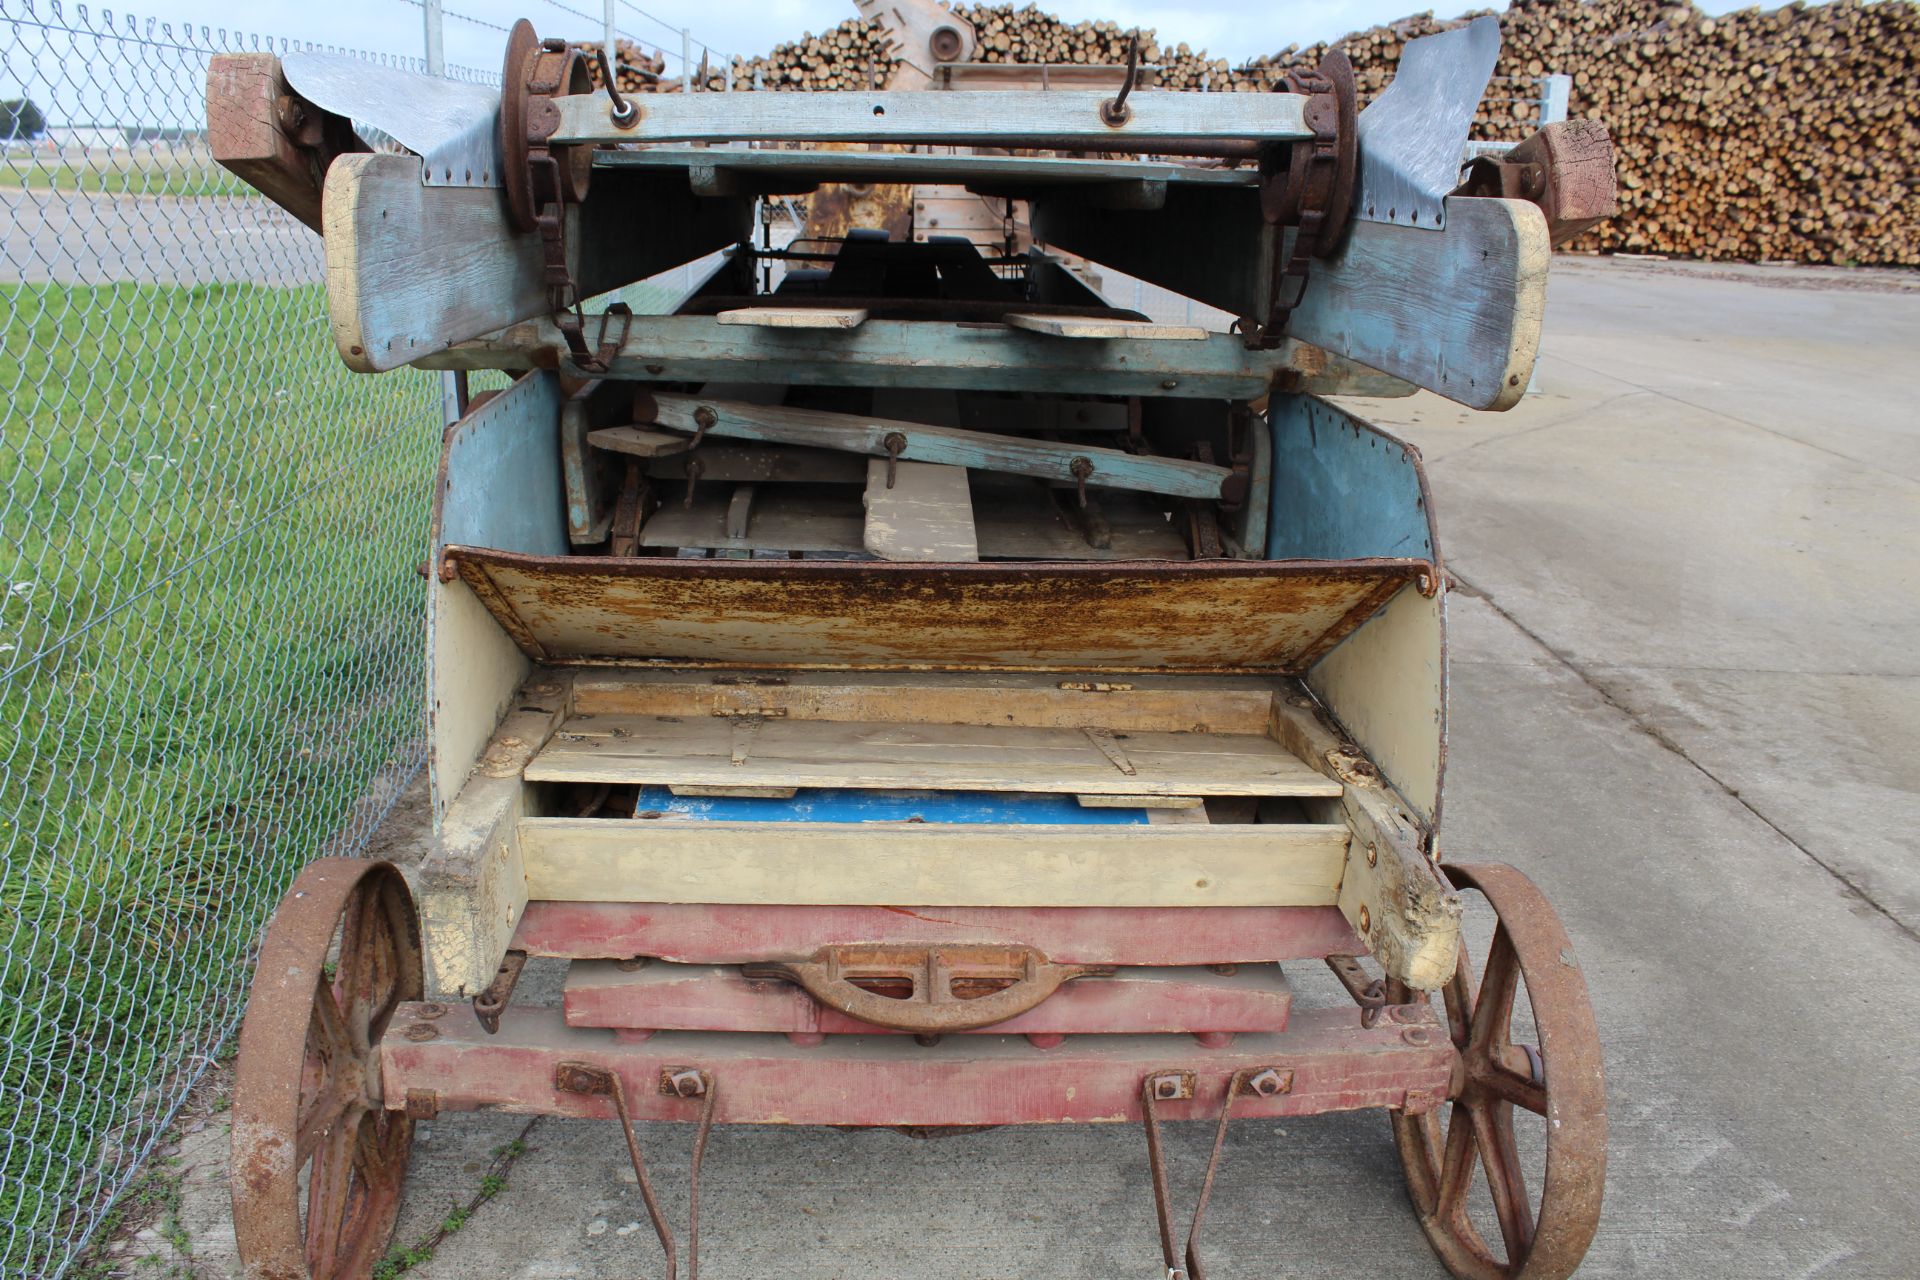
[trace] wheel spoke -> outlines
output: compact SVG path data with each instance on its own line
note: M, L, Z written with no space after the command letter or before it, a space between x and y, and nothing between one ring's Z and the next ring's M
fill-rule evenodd
M337 1089L329 1088L315 1096L303 1110L296 1133L296 1167L304 1163L320 1143L343 1119L354 1106L354 1100Z
M306 1235L308 1264L314 1280L326 1280L341 1273L340 1264L352 1207L353 1146L358 1125L335 1125L313 1162L309 1177Z
M356 1126L357 1134L353 1156L355 1168L374 1196L382 1196L393 1188L394 1179L384 1141L389 1129L389 1118L383 1113L369 1113L363 1115Z
M1451 1108L1446 1128L1445 1147L1440 1169L1434 1217L1457 1228L1466 1225L1466 1197L1471 1184L1476 1152L1472 1121L1464 1104L1456 1102Z
M1509 1043L1513 1007L1519 976L1518 964L1510 936L1503 923L1496 929L1473 1006L1470 1043L1476 1052L1484 1055Z
M1474 1136L1505 1244L1510 1266L1516 1270L1524 1263L1532 1245L1534 1226L1531 1203L1513 1135L1510 1109L1503 1104L1471 1108Z
M352 1062L363 1055L356 1052L351 1034L336 998L334 987L323 976L319 981L314 995L310 1034L317 1031L326 1064L326 1074L329 1080L336 1076L343 1064Z

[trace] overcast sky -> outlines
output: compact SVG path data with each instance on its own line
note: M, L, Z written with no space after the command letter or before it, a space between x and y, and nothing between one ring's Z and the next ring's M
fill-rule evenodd
M1058 0L1040 5L1071 21L1099 18L1155 29L1162 44L1186 43L1235 62L1403 17L1434 0L1222 0L1192 5L1142 0ZM124 25L128 14L182 23L375 52L419 56L422 51L422 10L415 0L318 0L138 0L126 9L113 5L116 25ZM623 34L667 51L669 72L679 71L679 27L691 30L697 64L701 44L722 55L763 53L781 41L828 29L857 12L850 0L639 0L616 0L617 25ZM542 35L598 36L601 0L444 0L446 55L450 63L497 71L506 28L516 17L528 16ZM59 100L67 94L49 90L57 74L37 49L18 47L0 53L0 98L26 94ZM1435 11L1445 18L1483 4L1446 5L1443 0ZM1703 7L1717 13L1736 7L1732 0L1707 0ZM33 32L20 32L21 46L33 45ZM50 0L39 0L43 19L51 13ZM96 22L106 6L91 5ZM8 17L25 12L8 4ZM0 24L0 41L6 40L8 28Z

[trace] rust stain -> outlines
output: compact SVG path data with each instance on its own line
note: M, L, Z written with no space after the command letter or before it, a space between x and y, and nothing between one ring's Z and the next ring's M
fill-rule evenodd
M1420 560L1103 565L1042 563L925 565L875 563L625 560L529 556L456 547L449 551L459 571L517 642L536 659L601 661L629 659L849 666L934 665L1000 669L1127 668L1299 671L1357 626L1398 589L1432 567Z

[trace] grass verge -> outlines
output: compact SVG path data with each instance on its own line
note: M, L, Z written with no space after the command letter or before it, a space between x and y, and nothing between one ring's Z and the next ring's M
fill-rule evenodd
M63 1267L238 1016L252 943L295 870L340 835L373 778L419 750L422 583L430 489L438 447L436 382L413 372L366 379L344 371L330 347L320 290L245 286L123 287L0 286L0 840L0 1275L33 1276Z

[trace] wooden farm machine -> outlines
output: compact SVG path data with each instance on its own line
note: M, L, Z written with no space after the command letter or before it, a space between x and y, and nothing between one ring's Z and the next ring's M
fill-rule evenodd
M426 635L433 840L418 865L323 859L301 872L265 936L240 1043L232 1184L241 1254L258 1277L365 1276L387 1247L417 1120L479 1107L617 1121L672 1274L684 1239L659 1206L641 1149L691 1124L694 1179L713 1124L892 1126L923 1134L1019 1123L1141 1124L1168 1276L1200 1276L1199 1229L1229 1120L1385 1109L1417 1216L1446 1267L1460 1277L1565 1277L1596 1230L1606 1146L1601 1054L1576 953L1550 907L1518 870L1439 857L1446 741L1446 577L1419 453L1326 397L1435 393L1476 410L1506 409L1527 387L1540 335L1551 244L1613 211L1605 131L1560 125L1462 175L1463 142L1496 60L1499 27L1490 17L1407 46L1394 83L1362 111L1340 53L1265 93L1163 93L1118 70L1106 87L647 94L592 92L582 52L515 26L499 91L318 53L216 57L208 78L211 140L223 163L323 236L332 339L353 370L443 370L454 401L435 490ZM1021 204L1031 247L861 228L780 248L758 234L764 203L831 184L929 185ZM1211 1122L1212 1162L1181 1234L1162 1156L1165 1123ZM1218 327L1161 323L1102 294L1086 264L1225 313ZM523 966L566 963L559 1003L514 999ZM1498 921L1476 964L1461 940L1470 895ZM685 283L665 307L629 308L621 292L641 281ZM1293 1000L1322 964L1337 1000ZM471 371L509 373L506 389L465 394Z

